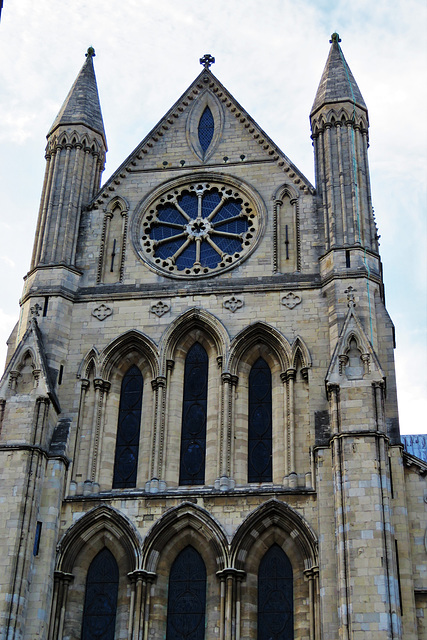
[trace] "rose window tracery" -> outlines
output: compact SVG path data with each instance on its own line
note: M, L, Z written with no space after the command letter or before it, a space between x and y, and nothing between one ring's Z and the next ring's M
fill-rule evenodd
M170 190L157 198L144 214L141 223L141 244L144 254L154 266L171 274L179 276L206 275L233 265L246 255L253 245L259 229L259 217L253 202L243 191L232 186L213 181L184 185Z

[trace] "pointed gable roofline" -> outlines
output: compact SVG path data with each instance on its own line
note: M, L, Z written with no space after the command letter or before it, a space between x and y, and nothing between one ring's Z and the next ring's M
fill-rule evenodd
M36 365L40 370L46 388L47 394L58 414L62 411L55 390L51 377L44 348L42 334L35 318L32 318L24 335L18 345L8 364L0 381L0 397L2 397L8 385L10 373L15 369L25 353L28 349L34 356Z
M107 144L99 97L93 62L95 50L90 46L86 54L86 59L62 106L51 127L47 135L48 139L59 126L65 126L70 125L74 126L79 124L87 127L102 136L106 150Z
M324 69L316 95L310 114L311 117L321 108L326 105L349 101L367 112L367 107L352 73L345 59L339 43L341 41L338 34L334 33L331 37L331 45L328 58Z
M119 185L121 182L155 145L183 114L190 108L197 96L207 88L218 98L241 123L258 143L268 158L273 159L284 172L300 190L314 194L315 188L309 181L240 105L210 70L205 68L165 115L111 176L93 199L87 208L93 208L103 203L105 199L110 199L115 190L115 185ZM188 172L188 166L184 169Z

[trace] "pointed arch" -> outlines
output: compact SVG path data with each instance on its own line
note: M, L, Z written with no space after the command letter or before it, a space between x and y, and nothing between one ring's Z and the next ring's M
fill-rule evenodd
M232 566L239 570L245 570L252 545L260 538L274 529L285 538L291 541L293 551L303 563L305 571L318 565L318 544L316 535L304 518L294 509L284 502L272 499L259 506L244 520L237 530L232 540L230 553Z
M108 202L107 207L107 211L112 211L118 206L122 212L125 212L129 211L130 206L127 200L122 196L116 195Z
M224 107L216 96L208 90L204 90L194 103L188 116L186 123L186 132L187 142L190 148L197 158L202 162L206 162L212 155L215 151L223 133L224 121ZM213 128L212 137L206 149L203 149L199 138L199 125L203 114L204 114L207 108L210 111L213 119Z
M147 336L138 330L132 329L122 334L112 341L102 352L100 358L101 363L100 368L100 375L105 380L110 380L113 370L132 352L137 354L147 362L150 369L151 378L157 377L159 372L159 356L156 344Z
M294 340L292 344L291 351L291 356L292 368L297 368L296 364L299 357L301 364L302 368L307 369L311 367L312 365L310 354L308 348L305 343L303 339L298 335Z
M94 377L98 377L99 373L99 352L97 348L93 345L91 349L87 353L82 360L79 366L77 374L77 379L87 379L92 370Z
M148 533L144 541L142 568L150 572L156 572L160 555L163 549L173 540L179 546L179 539L183 538L183 544L188 540L187 533L191 539L198 539L200 543L214 559L217 572L229 566L228 546L226 536L220 524L204 509L192 503L184 502L182 504L166 512L154 525Z
M294 186L288 183L284 183L279 187L277 188L273 194L272 198L274 202L281 199L286 196L287 196L292 200L299 198L299 193Z
M177 345L187 337L190 331L199 332L206 335L214 347L218 358L223 361L227 352L229 341L228 333L220 320L206 310L198 308L191 308L180 316L173 322L169 326L162 338L161 343L161 363L162 371L166 371L166 365L168 360L173 360Z
M236 375L238 370L239 363L244 355L255 347L260 344L264 344L269 347L280 366L281 371L285 371L289 368L291 360L291 350L290 345L286 338L274 327L263 322L259 322L249 325L236 336L231 343L228 367L231 373Z
M131 522L119 511L108 505L93 508L74 523L62 537L58 545L57 570L71 574L77 559L81 552L92 548L94 557L98 548L113 547L116 559L119 565L123 563L127 574L140 566L141 558L141 541L138 533Z

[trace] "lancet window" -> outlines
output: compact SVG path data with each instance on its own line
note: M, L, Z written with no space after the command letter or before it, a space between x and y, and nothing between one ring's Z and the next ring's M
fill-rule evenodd
M188 546L179 553L170 570L168 597L167 629L166 640L204 640L205 636L206 581L206 567L199 553L192 546Z
M129 488L136 487L139 446L143 388L143 377L137 366L133 365L127 372L122 380L115 456L113 488Z
M119 576L117 562L109 549L105 548L99 552L90 565L87 576L83 617L82 632L81 636L82 640L114 640Z
M293 627L293 573L291 564L286 553L275 543L266 553L260 563L258 577L258 629L257 640L294 640Z
M248 482L272 482L272 385L270 368L263 358L259 358L252 366L249 377L249 402L248 447Z
M208 356L202 345L197 342L189 350L185 361L183 406L181 438L180 467L180 475L179 484L184 485L192 485L203 484L205 480L206 421L207 415Z

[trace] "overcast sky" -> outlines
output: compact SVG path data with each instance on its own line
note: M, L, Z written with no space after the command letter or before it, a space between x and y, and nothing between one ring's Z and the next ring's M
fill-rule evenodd
M46 134L84 60L88 45L96 49L95 66L109 149L104 182L200 73L199 57L210 52L217 60L211 70L284 152L314 184L314 165L308 117L330 46L330 34L336 30L342 38L342 48L370 112L370 164L373 200L381 241L387 308L396 326L397 345L396 354L401 429L403 433L427 433L426 255L427 239L426 205L427 147L426 122L427 87L426 0L360 0L346 1L316 0L127 0L120 3L115 0L5 0L0 26L0 203L0 369L5 357L5 342L18 318L22 279L29 266L45 165L44 154Z

